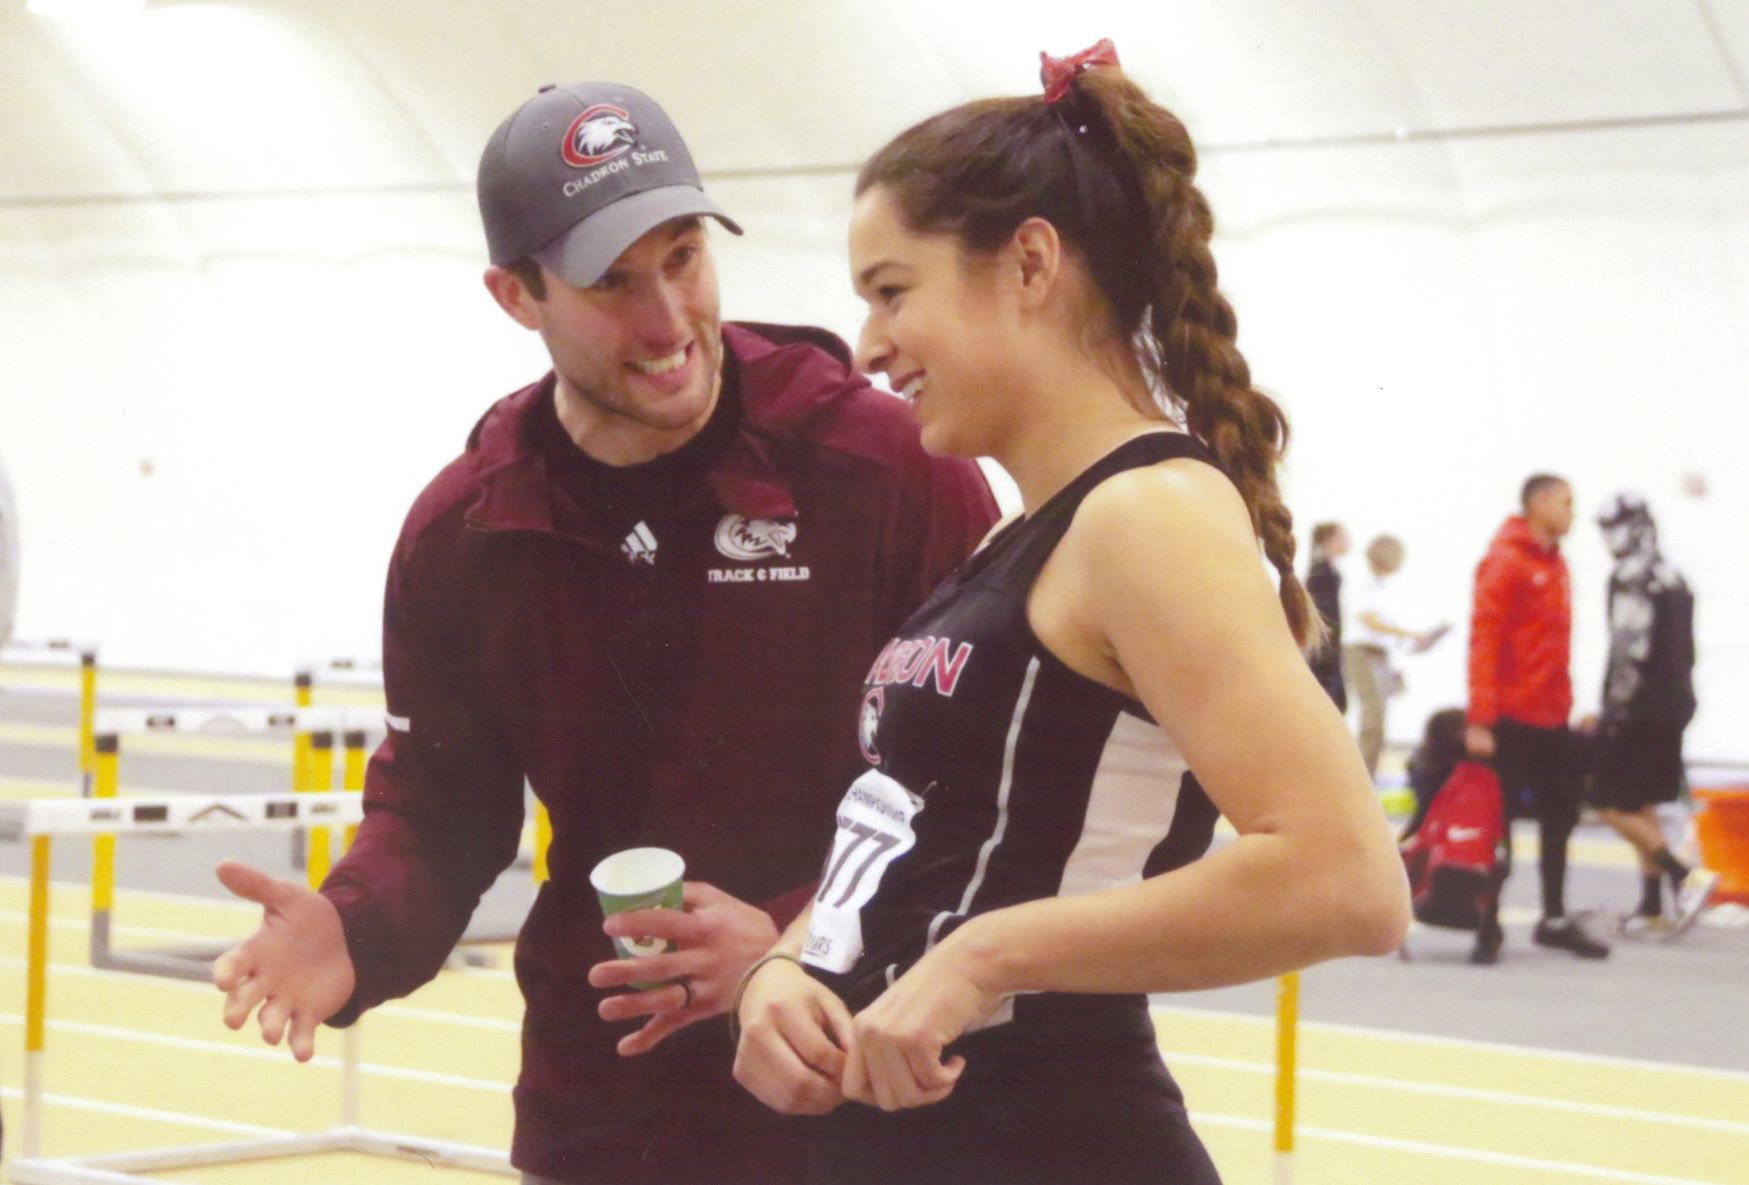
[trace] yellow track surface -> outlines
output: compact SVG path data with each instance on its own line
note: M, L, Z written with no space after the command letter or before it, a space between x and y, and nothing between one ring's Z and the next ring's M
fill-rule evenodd
M1412 1182L1416 1185L1552 1185L1575 1182L1749 1185L1749 1075L1306 1024L1301 1031L1297 1182L1303 1185ZM44 1139L46 1155L75 1155L225 1141L276 1131L316 1131L336 1123L339 1102L338 1035L324 1030L315 1062L301 1066L248 1031L232 1034L219 1020L220 994L206 985L90 969L85 958L88 898L83 886L57 885L52 900ZM363 1025L363 1121L366 1127L503 1148L509 1139L520 999L506 970L447 971L408 1001L380 1008ZM1171 1007L1156 1012L1162 1047L1187 1093L1195 1120L1230 1185L1269 1180L1273 1060L1272 1021ZM0 878L0 1071L13 1146L19 1136L26 889L18 878ZM122 946L234 937L253 925L248 907L124 891ZM303 1180L379 1182L486 1179L475 1174L360 1157L328 1156L317 1166L272 1162L177 1171L175 1180L234 1183Z

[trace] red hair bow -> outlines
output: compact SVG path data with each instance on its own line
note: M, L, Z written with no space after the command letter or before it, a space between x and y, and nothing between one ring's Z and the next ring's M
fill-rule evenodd
M1109 38L1103 38L1083 51L1064 58L1054 58L1041 51L1041 81L1044 87L1044 100L1053 105L1069 92L1075 78L1084 70L1101 66L1118 67L1119 63L1114 44Z

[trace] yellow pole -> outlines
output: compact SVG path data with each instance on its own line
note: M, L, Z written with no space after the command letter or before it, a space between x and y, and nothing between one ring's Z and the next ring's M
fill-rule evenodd
M44 1045L46 1002L46 967L48 956L48 924L51 848L52 837L45 834L32 837L31 899L29 904L25 1051L25 1112L24 1155L28 1158L39 1156L41 1140L41 1057Z
M1278 994L1276 1055L1277 1067L1275 1099L1274 1160L1274 1185L1289 1185L1292 1179L1292 1164L1294 1141L1299 979L1295 971L1280 977Z
M94 649L85 649L80 654L81 676L79 742L80 793L82 797L91 797L95 765L93 748L96 704L96 653Z
M309 736L300 726L294 731L292 755L291 790L295 793L307 791L311 781L309 770ZM311 707L313 698L313 671L301 668L294 675L294 702L300 708ZM293 866L304 866L307 874L309 837L304 830L293 830L291 838L291 854Z
M346 792L363 792L367 768L366 733L362 730L346 730L343 735L344 756L343 760L342 787ZM349 849L356 836L357 824L350 824L345 828L343 850Z
M309 734L301 728L294 732L292 787L293 792L301 792L309 788L311 781L309 769ZM300 670L295 677L295 704L301 708L311 707L313 698L313 674L306 670Z
M310 778L304 789L310 792L325 792L331 788L334 774L333 749L334 736L332 731L324 730L308 734L309 751L307 769ZM308 882L312 888L318 888L326 875L332 859L331 851L332 831L328 826L310 827L306 863Z
M533 878L537 884L546 882L550 875L548 868L548 855L553 835L550 816L544 804L537 802L535 808L535 823L533 873Z
M93 842L92 907L94 915L112 909L115 881L115 854L116 838L113 832L95 835ZM95 767L94 795L98 798L114 798L118 791L119 735L112 733L95 736L93 743Z
M28 967L26 1052L41 1052L44 1042L43 1006L45 997L48 930L48 902L50 882L51 835L34 835L32 846L31 900L29 910Z

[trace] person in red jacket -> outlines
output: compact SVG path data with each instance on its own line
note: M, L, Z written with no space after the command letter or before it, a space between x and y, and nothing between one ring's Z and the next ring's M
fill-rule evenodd
M1566 915L1564 899L1568 844L1582 804L1583 784L1577 744L1568 722L1574 699L1570 679L1571 595L1569 573L1558 546L1573 522L1573 496L1569 482L1551 474L1535 474L1521 488L1522 514L1508 517L1477 568L1469 654L1469 698L1465 743L1470 756L1494 762L1511 815L1535 817L1539 825L1543 914L1532 935L1537 944L1569 951L1582 958L1604 958L1609 950ZM1504 936L1496 916L1479 929L1472 962L1496 962Z
M384 610L384 673L390 733L370 764L358 839L316 893L233 862L220 866L224 884L267 910L261 929L214 964L231 1028L257 1018L263 1037L307 1061L318 1024L342 1024L435 976L488 886L518 853L526 782L551 814L548 874L518 939L515 968L526 1006L512 1160L528 1185L783 1185L802 1170L794 1132L734 1084L725 1012L735 983L810 895L832 834L832 807L859 756L854 720L863 675L882 643L989 528L996 508L975 464L930 459L904 405L855 375L847 346L823 330L722 323L706 218L739 231L708 197L674 125L647 95L612 83L545 88L501 125L480 161L479 195L491 263L483 278L499 307L544 341L553 370L489 408L464 448L415 501L390 562ZM604 916L587 877L603 856L641 845L673 848L686 860L685 908ZM616 959L609 935L670 940L673 953Z

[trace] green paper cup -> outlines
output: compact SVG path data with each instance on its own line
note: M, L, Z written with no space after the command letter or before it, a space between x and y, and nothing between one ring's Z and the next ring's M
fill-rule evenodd
M625 850L606 858L596 865L590 876L605 916L630 911L657 908L680 909L683 904L684 859L668 849L645 847ZM665 939L644 940L615 936L612 943L621 958L637 958L668 952L674 945ZM658 983L634 983L632 987L642 990L662 985Z

